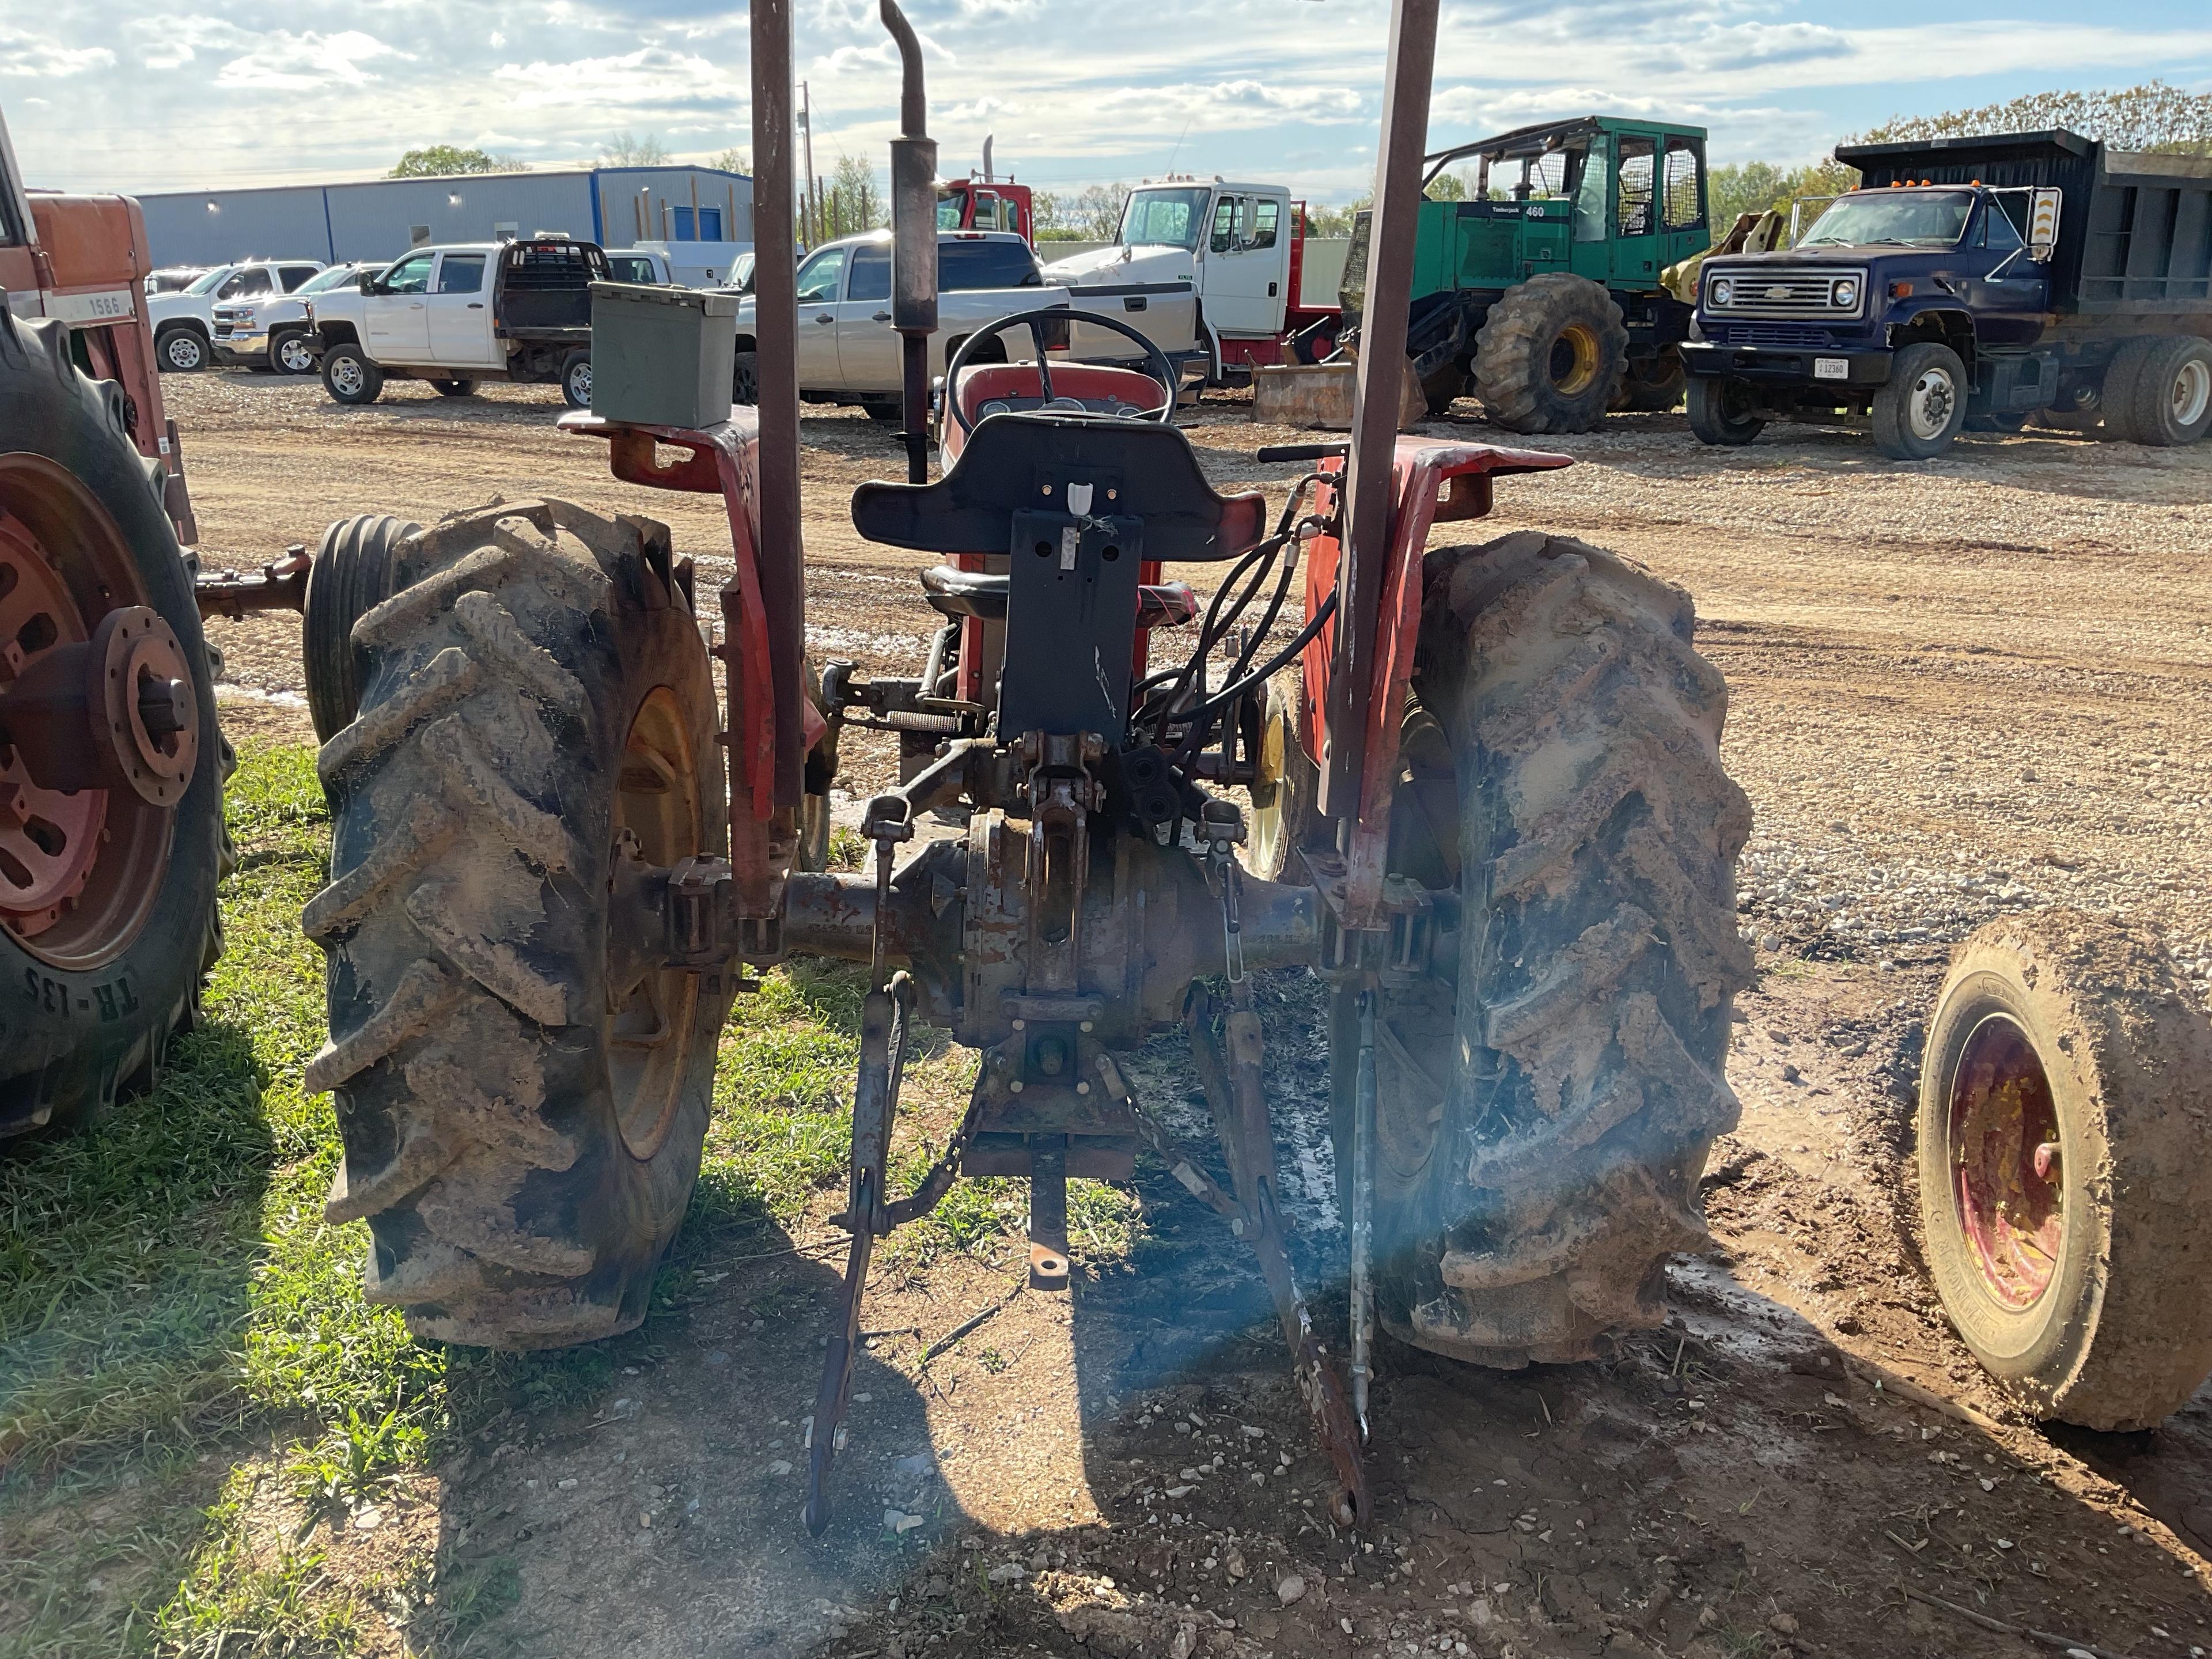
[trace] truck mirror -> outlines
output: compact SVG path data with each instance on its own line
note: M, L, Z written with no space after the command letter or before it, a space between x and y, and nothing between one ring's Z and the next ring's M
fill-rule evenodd
M2028 235L2029 256L2036 263L2048 263L2055 252L2063 200L2062 191L2055 188L2038 188L2032 191Z
M377 292L378 283L376 276L370 272L362 272L357 278L357 286L360 293L365 296L373 295Z

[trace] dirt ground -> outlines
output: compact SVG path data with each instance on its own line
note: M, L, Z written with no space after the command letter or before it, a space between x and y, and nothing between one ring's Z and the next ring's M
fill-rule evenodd
M1730 1079L1745 1105L1705 1183L1716 1248L1673 1267L1670 1319L1603 1364L1487 1374L1385 1348L1371 1461L1380 1522L1355 1540L1322 1516L1325 1481L1254 1274L1211 1216L1164 1179L1142 1187L1146 1237L1124 1267L1083 1272L1065 1299L1018 1291L1014 1258L886 1265L870 1290L865 1362L830 1535L812 1543L799 1526L804 1431L836 1267L827 1228L800 1227L714 1265L674 1324L587 1413L514 1413L465 1456L410 1487L392 1524L437 1534L453 1559L512 1559L523 1592L482 1648L533 1654L1107 1654L1613 1656L2202 1654L2212 1644L2212 1398L2142 1436L2039 1430L2011 1413L1952 1336L1919 1268L1910 1130L1921 1029L1954 939L1997 913L2061 899L2160 927L2201 991L2212 968L2212 447L2166 453L2046 434L1968 440L1942 462L1887 464L1862 434L1790 428L1744 451L1704 450L1674 415L1551 443L1579 465L1501 485L1494 527L1563 530L1635 556L1697 595L1702 647L1732 685L1727 757L1758 812L1738 896L1763 971L1740 1004ZM340 410L312 383L226 374L167 381L213 562L252 565L360 510L428 517L489 497L551 493L664 518L711 578L727 544L719 503L615 484L596 446L556 434L550 393L506 387L464 403L401 384L373 409ZM887 431L855 415L814 413L805 422L810 640L817 653L911 671L928 623L903 555L860 544L843 511L851 484L899 465ZM1270 1066L1308 1273L1334 1329L1327 1264L1338 1255L1311 981L1285 975L1267 984ZM304 733L295 629L276 620L220 626L234 728ZM1193 434L1212 477L1282 494L1291 471L1249 459L1270 432L1226 401L1201 410ZM1198 1125L1175 1040L1161 1039L1137 1068L1153 1097ZM923 1345L995 1304L978 1330L923 1366ZM860 794L888 776L888 756L860 750L849 787ZM1984 1629L1954 1609L2067 1638L2055 1644ZM1438 429L1494 437L1468 406Z

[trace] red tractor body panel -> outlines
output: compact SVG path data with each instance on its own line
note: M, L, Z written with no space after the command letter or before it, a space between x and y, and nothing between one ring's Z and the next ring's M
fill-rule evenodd
M1389 547L1383 574L1371 686L1350 704L1364 720L1362 775L1350 849L1344 861L1344 927L1374 928L1386 926L1383 886L1392 799L1399 770L1400 730L1413 674L1423 604L1423 557L1432 524L1483 517L1492 510L1494 477L1561 468L1571 463L1567 456L1401 435L1395 446ZM1333 617L1305 647L1298 739L1318 765L1328 738L1325 721L1337 629ZM1310 622L1334 589L1340 560L1337 538L1323 534L1307 549L1306 617ZM1318 489L1313 512L1327 515L1334 507L1334 490L1325 484ZM1319 464L1322 471L1340 472L1343 459L1332 456Z

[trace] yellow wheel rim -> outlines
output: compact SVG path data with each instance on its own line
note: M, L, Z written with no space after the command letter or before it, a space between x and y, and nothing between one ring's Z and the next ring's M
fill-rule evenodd
M1599 337L1586 325L1569 324L1554 340L1549 356L1549 373L1556 391L1565 396L1574 397L1588 390L1595 380L1601 354Z

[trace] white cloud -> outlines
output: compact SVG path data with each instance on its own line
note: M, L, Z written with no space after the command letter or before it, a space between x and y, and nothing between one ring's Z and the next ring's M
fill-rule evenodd
M117 60L114 52L101 46L69 46L13 27L0 25L0 76L44 80L62 78L112 66Z
M280 31L264 37L253 49L224 63L215 77L219 85L270 90L307 90L334 85L361 85L379 77L362 66L383 58L407 59L411 56L356 30L331 35L307 34L295 36Z

